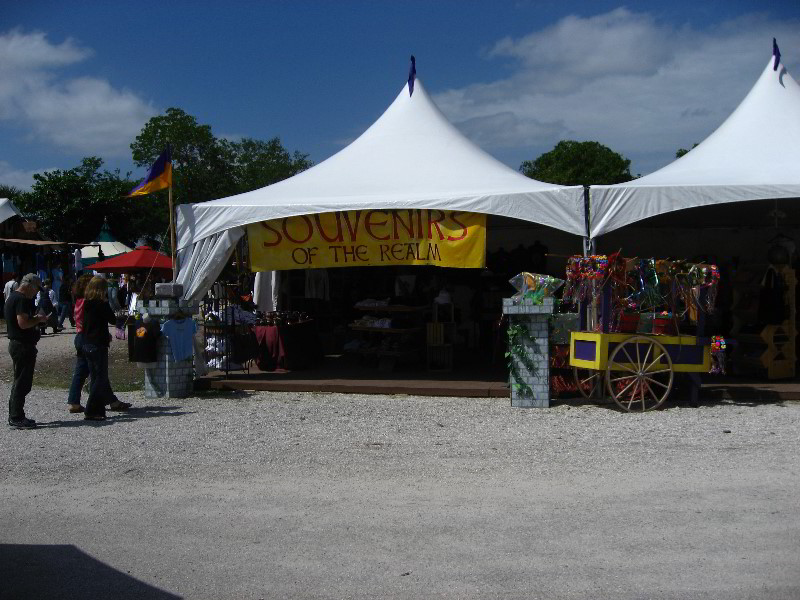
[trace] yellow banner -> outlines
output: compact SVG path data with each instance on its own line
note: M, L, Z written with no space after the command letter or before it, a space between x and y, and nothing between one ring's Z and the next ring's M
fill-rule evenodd
M485 265L486 216L481 214L433 209L351 211L295 216L252 224L247 226L251 267L252 271L331 267L412 265L429 265L464 268L479 268Z

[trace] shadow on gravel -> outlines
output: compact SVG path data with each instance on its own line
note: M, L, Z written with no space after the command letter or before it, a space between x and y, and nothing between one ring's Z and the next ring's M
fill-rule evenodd
M179 406L146 406L142 407L131 407L128 411L120 412L108 412L106 421L89 421L78 415L72 420L63 420L37 423L37 428L76 427L101 427L111 425L115 423L130 422L138 420L159 417L176 417L194 413L194 411L181 411Z
M155 600L181 600L179 596L149 585L94 558L72 545L32 545L0 544L0 598L35 598L40 600L57 599L113 598L117 600L130 600L144 598Z

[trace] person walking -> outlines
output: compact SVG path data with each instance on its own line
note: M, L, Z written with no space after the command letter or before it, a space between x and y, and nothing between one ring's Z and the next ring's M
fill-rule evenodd
M9 341L8 350L13 362L13 381L10 394L8 425L18 429L31 429L36 427L36 421L26 417L24 407L26 396L31 391L37 354L36 346L40 337L38 327L48 319L47 315L35 315L34 298L41 287L41 280L33 272L22 277L16 290L11 292L4 308L4 313Z
M74 302L74 314L76 333L74 340L74 344L76 351L76 360L67 401L69 413L83 413L85 409L80 403L81 392L86 381L90 375L90 365L83 350L84 338L84 315L85 291L93 276L89 274L80 276L72 288L72 298ZM121 411L127 410L132 404L118 400L111 387L110 380L106 378L107 388L103 392L104 402L110 410Z
M85 419L99 421L105 420L105 407L109 392L111 388L108 376L108 353L111 340L111 336L108 330L108 326L116 323L116 317L108 302L107 292L108 286L106 280L101 277L93 277L87 286L84 294L83 313L83 343L80 349L88 364L91 377L90 391L85 410Z
M16 290L18 286L21 279L21 274L15 272L10 280L5 283L3 292L4 294L4 300L8 301L12 291Z
M72 291L72 285L70 277L65 277L59 290L58 296L59 306L59 313L58 328L62 330L64 329L64 320L68 318L72 327L75 327L75 322L73 314Z
M51 287L51 282L48 278L44 283L41 289L36 296L36 304L37 312L45 315L48 317L40 327L41 334L44 335L48 326L52 327L54 335L61 330L58 328L56 307L57 301L55 292Z

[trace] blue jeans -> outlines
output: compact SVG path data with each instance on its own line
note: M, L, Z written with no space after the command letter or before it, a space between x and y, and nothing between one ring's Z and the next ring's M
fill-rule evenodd
M80 404L81 391L86 380L89 376L90 372L88 363L81 350L83 343L83 333L77 333L74 339L74 343L76 351L76 361L73 373L73 377L70 387L67 403L76 405Z
M90 391L85 410L85 416L105 416L105 407L110 389L110 383L108 377L108 347L104 346L99 346L89 343L84 343L81 349L81 351L88 364L91 377Z
M81 392L85 382L91 373L90 365L83 350L83 333L77 333L74 339L74 343L76 350L76 361L68 396L67 403L76 405L80 404ZM105 381L106 389L102 390L103 404L106 405L118 400L112 390L108 376L107 361L107 348L106 351L106 374Z
M73 308L72 303L68 302L63 302L59 304L58 328L63 328L64 320L68 318L72 326L74 326Z

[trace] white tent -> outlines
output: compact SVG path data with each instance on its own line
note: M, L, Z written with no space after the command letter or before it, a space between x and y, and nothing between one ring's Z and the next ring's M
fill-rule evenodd
M21 216L21 214L14 204L10 200L6 198L0 198L0 223L1 223L14 216Z
M132 251L133 249L115 239L110 230L107 221L104 221L103 225L96 239L92 244L81 247L81 255L84 262L84 267L87 267L99 260L99 251L102 250L103 258L108 258Z
M581 236L585 234L583 189L579 186L567 187L544 183L526 177L494 159L463 136L442 114L417 80L411 97L406 86L380 118L356 140L335 155L310 169L278 183L250 192L218 200L178 207L177 223L179 275L178 282L183 284L185 297L194 298L203 294L218 275L247 224L283 217L338 211L366 209L447 209L505 216L545 225Z
M684 156L654 173L627 183L591 187L591 238L649 217L688 208L742 201L800 197L800 87L780 63L775 71L771 59L757 82L739 106L720 127L699 145Z
M99 250L102 249L104 258L108 258L132 251L133 249L118 241L99 241L86 246L81 247L82 259L99 259Z

